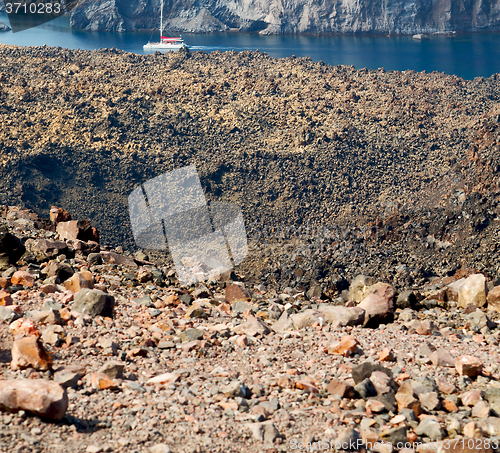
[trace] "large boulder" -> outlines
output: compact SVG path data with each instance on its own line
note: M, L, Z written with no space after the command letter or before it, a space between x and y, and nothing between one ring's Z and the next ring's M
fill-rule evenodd
M61 241L54 241L46 239L28 239L26 242L26 249L31 252L40 253L44 255L48 259L54 258L59 255L68 253L68 246L65 242Z
M393 298L382 296L372 293L365 298L364 300L357 306L365 311L364 326L369 327L377 327L379 324L384 323L392 322L394 318L394 311Z
M60 239L69 239L73 240L78 239L84 241L92 241L99 242L99 234L96 228L91 227L89 220L72 221L60 222L57 225L56 230L59 235Z
M69 403L68 396L65 389L59 384L55 382L41 379L17 379L13 380L0 380L0 409L11 412L16 412L22 410L47 418L57 420L61 420L65 414Z
M455 285L458 293L458 303L460 307L465 307L468 305L475 305L479 307L486 305L486 293L487 295L486 281L484 275L480 274L474 274Z

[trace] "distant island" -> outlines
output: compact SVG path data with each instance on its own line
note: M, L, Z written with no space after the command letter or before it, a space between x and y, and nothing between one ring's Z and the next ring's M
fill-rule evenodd
M500 0L473 0L466 2L455 0L436 0L432 2L422 2L418 0L402 0L398 2L388 2L380 0L369 0L361 2L352 2L348 0L295 0L291 2L256 0L194 0L186 3L169 0L165 2L164 15L166 28L173 32L186 32L203 33L232 31L257 32L264 34L310 33L349 33L414 34L444 33L452 31L500 31ZM157 28L160 0L86 0L80 2L71 12L71 27L95 31L116 31L121 32Z
M0 22L0 32L10 31L11 29L10 27L2 22Z

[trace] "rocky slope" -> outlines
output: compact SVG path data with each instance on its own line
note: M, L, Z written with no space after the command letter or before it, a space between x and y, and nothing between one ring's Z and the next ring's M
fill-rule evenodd
M373 1L355 2L348 0L325 0L284 2L280 1L223 1L192 0L188 2L170 0L165 3L164 11L167 28L174 31L195 32L218 32L233 29L244 31L258 31L263 34L286 33L349 33L356 32L410 34L427 32L499 30L500 22L500 4L498 0L475 0L467 2L435 0L431 2L408 0L396 2ZM137 0L133 1L113 0L82 0L71 14L72 27L95 30L123 31L157 27L159 15L159 0Z
M499 252L499 89L498 76L470 81L435 73L368 71L343 66L333 67L297 57L278 60L259 53L177 53L169 55L140 56L112 50L95 52L1 46L0 73L0 203L23 204L41 211L53 204L64 206L81 218L88 218L100 229L103 243L134 249L126 198L137 185L170 170L192 164L196 165L208 200L232 202L241 207L250 239L250 253L239 269L266 281L305 290L318 285L333 298L343 289L344 280L367 271L398 286L420 284L433 277L452 275L462 267L475 268L493 277L497 275Z

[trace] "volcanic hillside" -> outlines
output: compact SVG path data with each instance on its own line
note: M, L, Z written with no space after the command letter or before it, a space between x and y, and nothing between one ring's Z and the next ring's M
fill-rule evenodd
M0 45L0 204L22 204L44 214L51 205L63 206L77 218L87 218L100 230L103 243L134 249L128 214L127 195L142 182L178 167L196 164L208 200L229 201L240 205L251 240L251 252L240 270L265 280L306 289L319 282L325 292L344 289L344 279L362 272L389 279L396 285L407 285L438 275L450 275L464 267L474 267L491 276L497 272L499 196L500 84L497 76L469 81L438 73L397 72L328 65L305 58L275 59L258 52L181 52L164 55L141 56L114 50L86 51L44 47L20 48Z

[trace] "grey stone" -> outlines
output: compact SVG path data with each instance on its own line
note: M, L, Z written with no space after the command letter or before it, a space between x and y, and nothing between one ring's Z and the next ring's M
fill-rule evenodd
M254 315L257 310L257 307L247 302L242 301L238 301L231 305L232 312L237 313L243 313L247 310L250 310Z
M407 308L400 312L398 316L398 320L404 323L408 323L413 320L417 320L417 316L414 310Z
M400 449L404 444L408 442L407 433L407 429L405 426L393 428L386 430L381 433L381 438L386 442L392 444L395 448Z
M58 325L50 325L42 332L41 338L44 344L49 344L55 347L59 346L63 341L65 337L65 332L62 326Z
M336 449L339 450L350 450L359 451L362 445L363 445L361 436L359 432L352 428L348 428L339 435L335 441Z
M271 414L272 414L280 408L279 400L275 398L261 403L260 402L259 406L264 407L263 408Z
M190 341L199 340L203 339L204 333L204 331L200 329L190 328L191 329L187 329L179 335L179 337L183 343L189 342Z
M132 302L136 304L136 305L140 305L145 306L149 308L155 308L155 304L151 301L153 300L148 296L145 297L132 299Z
M187 306L188 306L193 302L194 298L189 294L182 294L178 296L179 301Z
M42 310L42 311L53 310L60 310L64 308L64 305L61 304L56 302L53 298L48 298L44 299L44 304Z
M112 379L119 379L123 377L123 373L125 366L125 364L120 362L114 361L110 361L106 363L99 369L99 373L102 373L106 375Z
M417 304L417 299L414 293L410 290L406 290L399 294L399 295L396 300L395 304L395 308L406 309L408 308L413 309Z
M484 399L489 402L490 408L498 415L496 416L500 416L500 388L488 386L484 392Z
M409 380L409 381L414 392L418 397L421 393L438 392L438 388L436 383L434 379L430 377L426 376L422 376L417 379Z
M192 292L192 296L196 299L203 298L208 298L212 297L212 293L205 285L201 284Z
M491 330L496 328L496 324L490 320L484 312L480 310L477 310L473 312L466 315L466 319L469 320L471 327L472 327L480 331L482 328L486 327Z
M383 404L386 410L389 412L397 413L397 402L394 395L391 393L386 393L382 395L378 395L374 397L370 398L371 399L375 400Z
M416 435L428 437L432 440L442 440L446 435L446 433L437 420L433 418L427 417L422 420L419 424L415 431Z
M270 443L274 442L278 438L282 436L271 421L268 421L260 423L249 423L246 425L250 430L254 439L261 442Z
M73 310L86 314L92 317L99 315L110 317L112 318L115 301L114 297L102 291L93 289L87 289L83 288L76 294L74 299Z
M363 325L365 318L365 311L359 307L352 307L334 306L327 304L321 304L318 308L319 317L323 318L324 322L331 325L336 328L346 326L350 326Z
M359 395L365 400L369 398L377 395L377 391L368 377L361 382L354 387L354 388Z
M103 262L102 257L100 253L90 253L87 257L87 262L91 265L101 265Z
M17 272L17 268L15 266L11 266L1 274L2 277L8 279L9 279Z
M157 346L159 350L160 349L172 349L176 347L175 343L171 341L160 341Z
M428 411L428 412L436 410L440 407L440 402L439 398L438 393L434 392L429 392L425 393L422 393L418 396L424 410Z
M407 420L408 421L412 421L417 422L418 420L418 419L415 413L412 409L406 408L404 408L400 410L399 413L405 416Z
M22 257L26 250L24 246L20 240L15 236L8 232L8 229L3 226L0 229L0 270L5 270L9 268L13 264L14 264Z
M134 391L141 393L145 393L147 389L138 383L137 382L128 380L128 381L123 382L122 387L123 389L127 389L133 391Z
M352 377L357 385L359 383L368 378L369 378L374 371L381 371L388 375L391 378L393 378L393 374L391 370L384 367L382 365L373 363L373 362L366 361L352 368Z
M20 316L12 310L9 309L3 306L0 306L0 320L9 324L16 320L20 318Z
M488 417L478 421L478 426L483 432L487 434L491 437L500 437L500 418L496 417Z
M307 299L312 299L313 297L321 299L321 297L323 294L323 292L321 286L317 285L311 285L311 286L307 292L305 293Z
M150 308L149 310L148 308L148 313L149 313L151 317L155 318L161 315L162 313L162 311L158 309L154 308Z
M84 367L78 365L74 365L58 369L54 374L54 381L58 382L61 385L66 388L70 387L76 389L78 386L78 381L82 379L85 375L86 371Z
M250 396L250 392L240 381L236 380L220 388L220 392L226 396L230 398L239 397L246 398Z
M67 264L58 262L52 259L46 267L42 269L41 273L50 277L58 277L61 282L66 280L71 277L74 273L73 269Z

